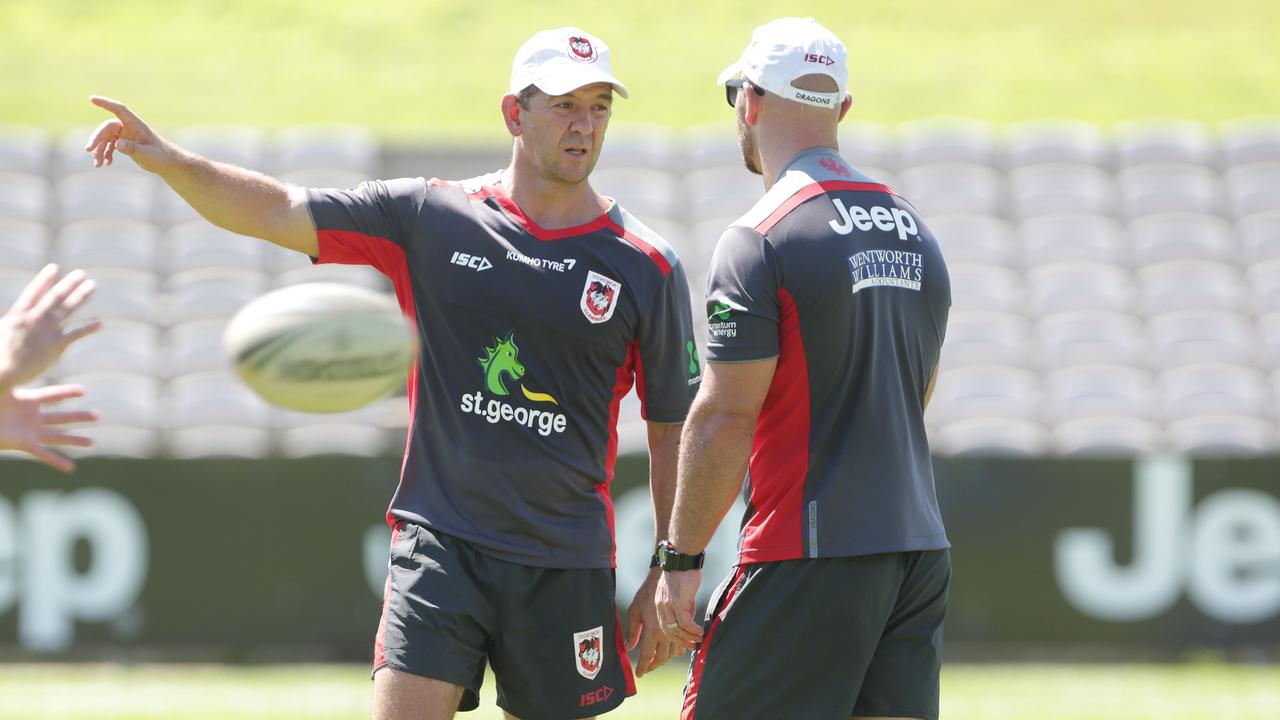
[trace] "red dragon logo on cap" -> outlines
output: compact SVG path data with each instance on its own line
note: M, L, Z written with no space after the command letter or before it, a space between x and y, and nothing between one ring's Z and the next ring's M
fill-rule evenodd
M597 58L597 52L588 38L580 36L571 36L569 39L569 46L572 58L580 62L587 63L595 62Z

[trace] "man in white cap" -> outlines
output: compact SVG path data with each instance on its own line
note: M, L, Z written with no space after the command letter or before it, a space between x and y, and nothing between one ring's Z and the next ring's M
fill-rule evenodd
M950 279L937 243L911 206L888 188L856 172L837 150L837 124L849 108L845 48L831 32L809 18L784 18L759 27L741 58L720 76L738 120L740 143L748 169L763 176L766 194L720 236L708 275L709 361L682 438L676 501L667 538L659 544L658 617L669 636L695 649L684 699L683 720L756 719L937 718L941 636L950 575L949 544L940 517L923 417L935 377L950 306ZM714 595L703 626L692 618L704 549L743 483L747 500L736 569Z
M118 149L164 179L210 221L235 232L260 237L326 262L373 265L391 279L402 307L420 331L422 353L409 378L410 429L401 479L387 515L393 531L386 598L374 650L375 719L436 719L474 708L487 663L497 678L499 705L513 718L554 720L589 717L612 710L635 690L626 650L637 647L640 675L662 664L680 648L657 628L652 596L660 572L653 568L630 608L625 635L614 602L613 481L620 401L635 384L648 425L655 526L660 533L669 520L679 432L699 380L685 272L665 242L586 181L601 151L615 96L628 91L611 73L608 47L577 27L538 32L518 50L501 115L514 140L512 163L504 170L460 182L414 178L368 182L352 190L304 189L194 156L159 137L123 105L100 97L93 101L117 115L98 129L87 146L100 166Z

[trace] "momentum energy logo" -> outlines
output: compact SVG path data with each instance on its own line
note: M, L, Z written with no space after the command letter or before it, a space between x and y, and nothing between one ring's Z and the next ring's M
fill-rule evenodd
M494 337L492 347L485 347L485 355L476 359L483 372L484 390L462 395L460 406L462 412L481 416L491 424L502 422L515 424L530 428L535 428L540 435L547 436L554 432L562 435L567 425L567 416L551 409L514 405L502 399L512 397L507 382L517 383L524 398L533 402L558 407L558 401L551 395L531 390L519 382L526 373L525 366L519 361L519 349L512 332L502 339ZM486 392L493 397L487 397Z
M745 309L732 303L725 299L710 299L707 304L708 326L709 334L714 338L730 338L737 336L737 322L731 319L731 313Z

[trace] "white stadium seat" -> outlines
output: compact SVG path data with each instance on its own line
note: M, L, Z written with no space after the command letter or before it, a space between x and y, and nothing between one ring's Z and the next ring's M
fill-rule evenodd
M1063 262L1034 267L1027 271L1028 305L1031 312L1037 316L1076 310L1093 310L1119 312L1128 312L1134 307L1136 295L1132 275L1127 269L1115 265L1092 262Z
M1054 450L1059 455L1078 457L1129 457L1143 455L1159 450L1163 442L1163 434L1159 426L1152 421L1130 416L1088 416L1062 422L1055 425L1052 430Z
M911 121L900 124L897 129L899 167L904 168L936 163L967 163L990 165L994 164L997 139L994 128L985 121L968 118L947 118L943 117Z
M1148 319L1149 351L1153 366L1163 368L1206 362L1215 362L1251 365L1257 360L1258 343L1253 324L1248 317L1237 313L1211 310L1184 310L1152 316Z
M35 272L48 262L51 256L50 231L44 223L0 217L0 255L4 267L11 269Z
M1238 311L1246 308L1247 287L1239 270L1229 264L1198 260L1173 260L1137 268L1137 274L1144 313L1153 315L1185 310L1207 310Z
M1175 162L1208 165L1215 160L1215 146L1213 137L1208 129L1201 123L1188 120L1164 119L1145 119L1117 123L1113 129L1113 140L1118 161L1121 166L1140 165L1150 163Z
M169 328L164 341L162 371L164 375L171 377L211 371L229 371L231 362L226 358L222 342L222 337L228 322L226 318L180 322Z
M365 457L373 457L384 454L388 449L388 438L381 428L364 425L319 424L288 429L280 432L279 441L281 454L285 457L304 457L330 455L347 455Z
M234 425L269 428L273 409L253 392L230 369L178 376L170 381L166 398L167 426L174 428L191 428L208 425Z
M1044 376L1045 399L1045 417L1058 422L1093 416L1113 416L1147 418L1151 416L1154 397L1154 386L1151 376L1145 371L1131 366L1113 365L1084 365L1055 370Z
M1280 258L1275 258L1249 266L1247 272L1252 298L1251 306L1254 312L1260 316L1280 311Z
M1063 119L1059 120L1050 119L1023 122L1009 126L1005 132L1005 144L1010 168L1045 163L1071 163L1104 166L1108 161L1109 150L1107 140L1097 125L1086 121Z
M1116 191L1111 176L1097 166L1065 163L1048 163L1021 167L1010 171L1008 179L1009 191L1014 212L1019 218L1031 218L1039 215L1068 213L1108 215L1114 212Z
M743 156L739 146L736 128L732 118L726 120L700 124L685 128L682 134L685 147L685 166L677 169L687 174L703 168L716 167L733 167L746 174Z
M1026 267L1033 267L1064 262L1093 262L1123 266L1131 265L1132 259L1127 239L1117 220L1103 215L1089 214L1048 214L1027 219L1018 225L1016 235L1022 241Z
M1142 367L1147 364L1150 351L1145 328L1137 318L1128 313L1085 310L1039 315L1036 329L1039 337L1042 365L1049 369L1088 364L1112 364Z
M1280 210L1280 161L1254 163L1235 167L1226 173L1226 182L1232 206L1236 216L1240 218L1257 213L1270 212Z
M12 172L36 175L44 175L49 173L53 140L49 133L41 128L22 125L0 124L0 172Z
M101 329L68 347L57 363L56 373L61 376L86 373L105 372L125 372L152 375L156 374L161 364L157 328L149 323L123 319L115 319L104 323Z
M944 367L940 370L933 396L927 411L930 423L940 424L989 416L1007 417L1035 420L1040 418L1042 394L1037 374L1029 370L1010 366L987 365L949 369Z
M1219 213L1222 209L1222 190L1217 174L1204 166L1179 163L1153 163L1122 168L1118 174L1117 179L1124 207L1129 217L1138 217L1159 213L1180 212Z
M1169 422L1200 415L1222 414L1267 417L1273 414L1266 382L1260 372L1250 367L1218 363L1205 363L1174 368L1161 373L1157 380L1163 417Z
M152 376L123 371L65 375L59 380L63 383L81 385L87 390L84 397L66 401L61 407L80 409L92 409L98 411L102 424L147 429L159 427L161 421L159 387L158 381Z
M1027 457L1046 453L1050 447L1049 435L1039 423L1017 418L986 416L943 424L930 435L931 448L939 454L957 456L961 455Z
M50 197L50 184L45 178L34 174L0 171L0 218L38 222L46 221L49 213Z
M347 170L372 176L379 160L379 144L373 132L364 126L344 124L307 124L283 128L274 135L274 164L273 171L277 174L300 170L323 169Z
M972 263L955 263L948 266L951 283L953 310L989 310L1003 312L1022 312L1026 292L1020 274L1008 268L992 265L984 265Z
M976 365L1004 364L1023 367L1030 366L1035 357L1035 344L1028 320L1022 315L989 311L973 311L957 310L950 313L948 321L946 339L943 345L940 364L945 369Z
M1184 212L1172 212L1145 216L1131 222L1129 228L1136 260L1139 266L1173 260L1205 260L1218 262L1233 263L1237 261L1236 243L1230 225L1220 218L1212 215Z
M156 228L151 223L125 219L93 219L71 223L63 226L57 237L57 258L64 267L131 269L152 272L157 269L158 235Z
M937 240L947 263L973 263L1016 267L1021 264L1021 243L1016 240L1008 222L993 216L966 213L931 216L927 224Z
M1280 117L1251 117L1224 122L1220 125L1221 145L1225 165L1229 167L1257 162L1280 162Z
M159 322L167 313L164 298L159 292L159 277L153 273L139 270L115 268L92 269L90 273L96 287L94 293L80 312L85 317L93 316L107 321L118 319L148 322Z
M171 300L169 323L176 323L207 319L229 318L246 304L266 291L267 283L265 274L243 269L226 267L196 269L177 273L169 277L169 285Z
M167 452L174 457L184 459L233 458L265 458L273 455L272 433L264 428L239 425L209 425L169 430L166 434Z
M1004 195L1002 174L985 165L951 162L912 166L899 173L899 191L928 219L938 215L957 213L972 213L982 215L996 215L1000 212Z
M1275 368L1280 373L1280 311L1259 317L1257 327L1259 344L1260 366L1266 368ZM1280 402L1277 402L1276 407L1280 409ZM1276 401L1280 401L1279 396Z
M1220 415L1207 415L1172 421L1166 429L1172 448L1177 451L1199 456L1255 456L1273 451L1276 446L1275 429L1271 423L1256 417L1224 414Z
M108 218L152 222L154 214L159 181L151 175L139 173L117 173L109 169L91 169L63 177L56 185L56 193L58 201L58 217L62 223L101 218Z
M277 247L261 239L235 234L217 227L205 220L201 219L181 224L170 229L162 239L161 262L170 273L210 267L234 267L255 271L265 270L268 247Z
M1244 259L1249 262L1256 262L1280 258L1280 209L1253 214L1239 220L1236 227Z

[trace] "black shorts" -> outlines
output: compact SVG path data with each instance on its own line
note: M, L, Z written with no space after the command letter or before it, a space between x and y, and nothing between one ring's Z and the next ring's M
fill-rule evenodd
M611 710L636 691L632 671L626 655L616 606L614 575L612 569L549 569L510 563L479 552L463 541L412 523L401 523L395 528L383 613L375 643L374 672L383 666L456 684L466 688L458 710L475 710L487 661L496 677L498 706L524 720L560 720L593 716Z
M938 718L940 656L950 574L950 558L947 549L850 557L791 560L740 566L716 591L703 624L704 638L691 660L681 720L778 720L847 720L850 716Z

